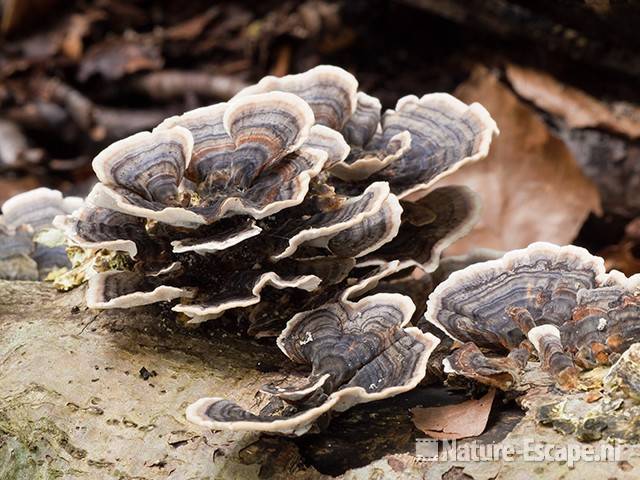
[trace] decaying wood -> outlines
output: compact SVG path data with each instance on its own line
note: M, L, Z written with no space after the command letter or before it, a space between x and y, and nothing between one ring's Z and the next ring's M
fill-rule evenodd
M82 307L82 292L78 290L64 296L41 284L0 282L0 369L0 478L51 478L64 472L78 478L203 478L211 476L243 478L257 475L260 465L243 465L238 459L238 452L257 438L253 434L215 433L203 431L187 423L184 417L185 407L200 396L222 393L246 405L259 404L262 399L253 397L264 379L281 380L284 375L263 373L259 365L282 365L284 357L278 350L228 336L205 339L168 326L157 313L146 310L97 314ZM139 372L144 368L151 376L145 381Z
M160 72L154 72L140 78L133 82L133 87L154 99L164 100L183 97L188 94L194 94L201 95L206 98L221 99L229 99L248 84L235 77L227 75L218 75L195 71L164 70Z
M188 479L220 478L231 479L272 478L311 479L329 478L310 465L315 457L340 456L330 438L312 437L297 440L246 433L204 431L185 422L184 408L201 395L222 394L245 405L259 408L265 400L254 392L266 381L282 381L294 373L277 348L216 330L206 334L183 329L154 308L98 313L83 306L83 288L62 295L43 283L0 281L0 477L4 480L47 478ZM346 471L337 478L353 480L399 477L408 479L447 478L446 473L459 471L475 479L529 477L534 474L552 478L564 473L566 478L588 478L594 471L603 478L636 478L639 455L634 446L624 463L578 463L570 472L559 462L466 462L454 461L427 463L417 462L411 449L370 458L365 447L360 455L370 459L361 467ZM375 449L390 442L398 429L397 416L386 417L375 403L345 413L338 430L354 429L354 422L361 424L361 434L354 440ZM484 434L488 441L521 442L527 437L562 445L568 438L536 423L532 415L527 415L506 437L495 425ZM410 421L407 400L391 407ZM306 447L305 457L299 452Z
M584 63L608 68L615 71L631 75L640 75L640 61L633 52L637 37L633 30L634 19L638 19L638 12L621 3L574 0L570 0L559 3L550 1L527 2L515 0L403 0L407 3L466 26L485 31L515 40L525 40L552 51L559 51L570 58ZM615 35L611 35L611 27L615 25Z

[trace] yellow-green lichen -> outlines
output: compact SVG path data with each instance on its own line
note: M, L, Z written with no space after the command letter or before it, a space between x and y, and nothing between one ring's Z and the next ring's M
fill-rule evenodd
M60 291L68 291L80 285L86 281L97 272L104 272L112 270L128 270L131 266L131 259L126 253L101 250L84 249L79 247L68 247L67 252L72 265L72 270L62 269L54 270L49 274L45 280L53 282L54 287Z

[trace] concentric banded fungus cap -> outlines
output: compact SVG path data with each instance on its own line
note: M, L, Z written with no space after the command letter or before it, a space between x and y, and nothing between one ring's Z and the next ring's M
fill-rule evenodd
M0 216L0 258L5 259L20 255L25 255L30 256L33 252L34 246L32 241L33 229L27 225L22 225L16 228L6 225L2 216Z
M520 307L529 312L535 325L548 324L559 326L570 319L577 302L578 291L597 287L607 280L603 260L590 254L582 248L571 246L561 247L546 243L535 243L524 249L510 252L500 259L476 264L451 274L448 279L439 285L430 296L425 318L456 340L463 342L473 342L480 347L498 350L509 350L518 346L525 336L510 314L509 308Z
M618 272L610 272L609 277L609 285L590 290L583 290L578 293L577 304L570 321L560 326L561 337L564 345L573 355L577 364L585 369L612 363L635 342L640 339L640 275L635 275L627 279Z
M410 195L428 191L438 181L468 163L475 162L487 156L493 136L499 133L496 124L484 107L477 103L467 105L450 95L442 93L426 94L421 98L411 95L399 99L395 109L385 112L381 121L382 134L378 140L374 137L373 141L388 148L403 134L409 133L410 146L387 166L374 174L371 179L389 181L393 191L402 199Z
M6 225L16 227L20 225L30 225L36 231L51 226L53 219L58 215L70 213L82 207L83 203L82 199L78 197L63 197L62 192L42 187L13 196L2 205L3 220Z
M6 201L2 206L2 231L0 235L0 256L23 272L16 277L6 272L0 275L6 277L35 280L39 277L43 278L51 270L63 267L71 267L65 251L64 238L62 233L51 227L55 216L68 214L82 207L84 201L77 197L63 197L61 192L43 187L19 194ZM37 265L37 270L33 270L31 261L28 267L23 261L25 256L34 260ZM24 268L28 270L32 274L27 274Z
M320 172L329 155L325 150L303 146L309 136L314 117L310 107L297 96L279 91L267 94L242 97L229 103L205 107L165 121L152 132L143 132L115 143L99 154L92 164L100 182L91 193L89 199L96 206L177 226L193 227L214 222L226 216L242 214L261 219L302 202L308 190L310 179Z
M31 257L34 250L34 245L32 240L33 230L27 225L16 228L10 227L4 224L0 215L0 279L9 280L36 280L38 277L38 266L35 260Z
M465 186L448 186L434 190L415 202L400 202L403 211L398 234L390 241L363 258L360 264L368 264L385 263L396 259L416 266L427 272L432 272L439 264L441 253L454 242L468 233L480 217L480 199L474 192Z
M282 77L268 76L263 78L255 85L247 87L237 94L235 98L276 91L289 92L301 97L312 109L317 123L340 132L356 110L358 102L357 91L358 83L354 76L339 67L327 65L320 65L303 73L290 75Z
M517 389L521 380L521 375L527 363L530 352L525 348L517 348L513 350L505 357L488 357L473 342L468 342L457 349L443 360L444 373L455 373L487 385L507 391Z
M54 219L53 224L65 233L68 243L72 245L87 249L104 249L124 252L135 258L139 248L151 240L145 229L145 219L121 213L107 208L96 207L89 204L84 208L80 209L69 215L59 215Z
M354 405L392 396L414 388L424 376L428 357L439 341L436 337L423 333L415 327L405 327L415 307L406 296L390 294L377 294L362 299L356 303L345 301L326 305L316 310L300 313L292 318L278 340L278 344L285 354L295 362L311 365L312 371L307 383L288 387L266 386L265 390L291 403L302 402L300 410L290 415L280 416L256 415L229 401L219 398L202 398L187 409L187 418L194 423L214 429L269 431L297 435L307 432L316 420L331 410L343 411Z
M256 85L248 87L239 93L237 97L274 91L286 91L298 95L310 104L318 123L341 132L351 148L351 152L344 162L333 163L331 170L335 176L347 182L362 181L372 176L372 181L388 181L392 189L401 199L417 192L427 192L435 182L466 164L486 157L493 135L499 133L496 124L484 108L476 103L469 106L447 94L435 93L418 98L412 95L399 99L395 110L389 110L381 116L381 105L379 100L362 92L357 92L358 83L352 75L337 67L322 65L303 73L278 78L266 77Z
M187 289L166 285L166 280L163 275L155 276L146 276L136 272L128 271L110 271L100 273L90 278L86 296L87 306L91 308L107 309L112 308L127 308L151 304L156 302L172 300L178 298L191 296L192 292Z
M360 257L375 250L395 237L400 225L402 209L395 195L391 194L387 183L381 182L372 183L360 196L344 198L340 207L325 212L321 211L310 217L287 222L272 233L273 237L281 239L282 246L273 257L274 261L292 256L300 247L305 246L326 249L340 257Z

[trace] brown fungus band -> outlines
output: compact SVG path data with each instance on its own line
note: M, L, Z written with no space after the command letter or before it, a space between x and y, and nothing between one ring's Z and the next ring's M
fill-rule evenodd
M437 340L406 325L416 309L409 297L383 292L353 300L356 291L368 291L384 276L417 266L428 272L437 267L441 250L468 231L478 217L478 198L466 187L433 188L433 183L468 162L483 159L498 128L480 104L467 105L446 94L404 97L393 110L382 113L379 100L358 90L358 82L350 73L334 66L320 66L303 73L280 78L268 77L224 103L208 106L166 119L151 132L141 132L110 145L92 161L98 180L81 210L55 219L71 244L84 249L117 251L131 258L121 269L103 271L90 277L86 303L95 308L125 308L159 302L172 302L172 308L192 324L223 317L247 320L249 335L279 337L278 343L288 357L311 368L310 378L280 391L264 387L273 396L295 404L296 412L283 419L253 415L221 399L200 401L189 410L190 419L218 428L242 428L301 433L323 414L411 389L424 376L424 364ZM354 355L346 369L330 352L342 348ZM299 353L294 347L302 329L314 339ZM364 353L357 345L371 345Z

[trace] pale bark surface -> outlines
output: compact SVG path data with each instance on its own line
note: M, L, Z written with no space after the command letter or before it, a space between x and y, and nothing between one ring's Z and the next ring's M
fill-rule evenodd
M203 338L176 331L151 310L138 310L95 313L83 306L83 288L63 295L42 284L22 282L0 282L0 396L0 478L53 478L64 473L70 478L165 478L254 477L260 465L244 465L236 459L237 452L256 439L256 435L237 433L210 433L188 424L184 417L185 406L203 395L224 394L245 405L257 404L261 399L253 396L266 379L277 380L283 376L259 372L257 362L283 364L284 356L276 350L233 338ZM158 373L146 381L138 373L142 367ZM77 314L71 310L74 306L81 308Z
M306 479L330 478L313 467L333 458L359 467L347 471L339 477L350 480L394 478L415 479L560 478L637 478L640 459L635 449L624 463L580 463L570 470L563 463L501 462L443 462L420 465L412 455L415 437L424 437L413 429L408 412L411 406L424 403L435 394L430 389L419 389L391 402L359 406L335 419L330 429L322 435L297 440L246 433L209 432L189 424L183 416L186 405L203 395L222 395L258 410L266 400L256 393L262 384L299 374L275 347L221 333L189 332L162 318L158 309L141 309L96 313L83 305L83 288L63 295L42 283L0 281L0 476L1 480L62 478L69 479L236 479L269 478ZM523 420L499 421L478 439L488 441L520 442L527 437L559 444L573 440L538 424L528 414ZM157 374L144 381L138 371L143 367ZM343 432L348 430L354 439L346 442Z

